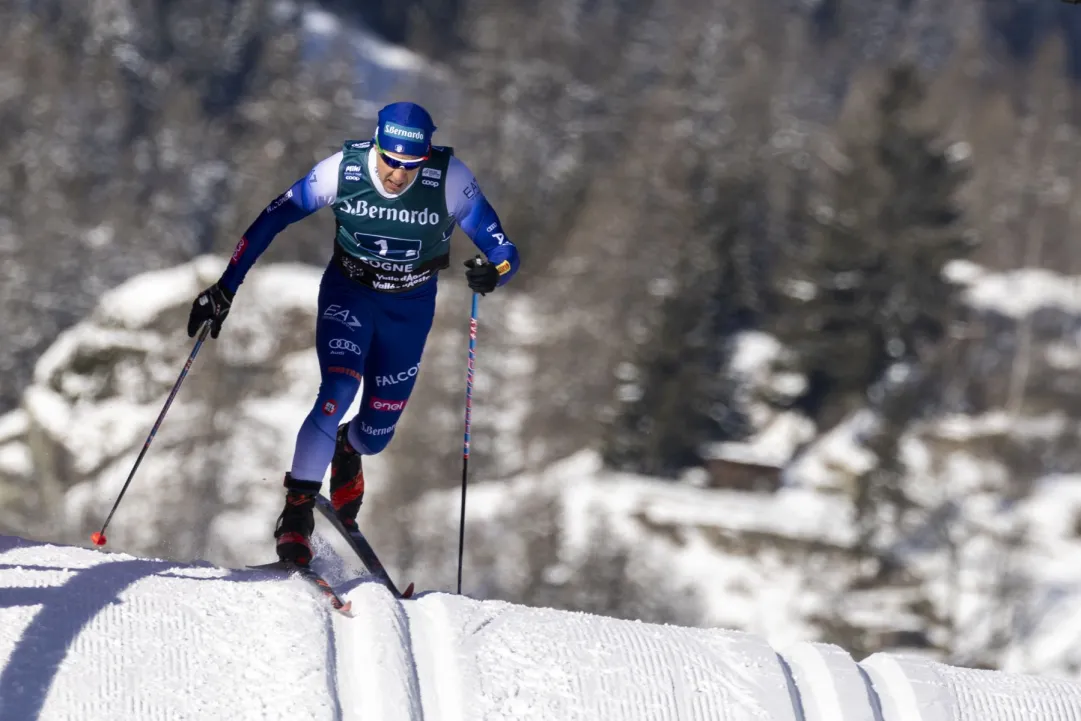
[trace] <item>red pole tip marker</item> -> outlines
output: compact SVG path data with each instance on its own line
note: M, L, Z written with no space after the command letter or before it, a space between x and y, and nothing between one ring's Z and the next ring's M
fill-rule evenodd
M105 545L107 541L106 537L103 533L99 532L94 532L91 537L92 542L97 546L101 546Z

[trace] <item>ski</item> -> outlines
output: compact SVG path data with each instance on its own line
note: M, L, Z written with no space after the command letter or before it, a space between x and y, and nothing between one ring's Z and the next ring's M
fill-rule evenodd
M411 599L414 589L414 584L410 582L404 591L400 591L391 579L369 543L360 530L350 531L342 524L331 502L325 496L316 496L316 506L323 515L349 544L367 570L389 589L399 599Z
M331 605L334 608L346 616L350 616L351 602L343 600L323 577L308 566L303 566L287 561L278 561L271 563L247 566L251 569L277 571L298 575L307 581L321 593Z

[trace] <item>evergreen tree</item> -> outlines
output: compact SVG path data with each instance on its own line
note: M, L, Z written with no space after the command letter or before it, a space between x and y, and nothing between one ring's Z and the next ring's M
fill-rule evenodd
M878 631L850 621L852 607L875 602L875 592L887 587L906 588L907 605L894 611L921 624L904 643L927 646L943 621L898 551L907 544L939 543L942 524L950 519L950 505L929 509L914 501L906 484L907 473L900 455L900 441L912 421L934 407L942 368L944 331L957 307L956 288L943 278L943 266L973 249L954 198L965 178L965 171L952 162L922 118L924 87L911 67L890 69L865 136L849 136L843 147L845 159L831 172L824 197L810 197L803 234L784 259L776 332L790 347L811 381L803 405L825 429L860 408L871 409L858 441L875 456L874 464L852 480L857 536L851 581L835 591L837 604L819 620L828 641L845 643L847 648L874 650L882 644Z
M845 160L831 172L824 197L810 197L803 238L787 248L778 273L778 306L773 331L792 348L811 382L802 402L823 428L832 426L847 413L864 405L869 390L894 363L916 361L941 338L956 290L941 275L947 261L965 256L972 248L954 198L966 173L951 161L932 133L920 127L924 88L916 72L907 66L889 71L868 137L852 137L844 144Z
M607 465L652 475L675 476L681 470L701 463L700 449L705 443L742 437L747 425L736 404L737 383L726 374L730 338L754 316L756 284L754 213L760 190L753 182L735 180L721 183L715 194L707 182L700 187L715 198L713 203L702 203L697 239L687 241L673 281L653 290L667 295L658 310L655 326L634 349L635 358L624 365L618 411L606 434L604 455Z

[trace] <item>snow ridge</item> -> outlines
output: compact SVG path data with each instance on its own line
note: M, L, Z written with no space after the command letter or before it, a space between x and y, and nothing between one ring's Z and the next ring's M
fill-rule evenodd
M325 625L328 641L326 652L326 664L328 684L335 719L343 719L343 711L341 703L341 682L343 678L340 673L338 658L338 648L337 635L334 629L334 619L328 612L325 616Z
M401 719L405 721L424 721L420 687L412 650L412 636L407 615L401 604L387 590L377 583L362 583L347 594L353 605L353 619L334 613L334 630L338 640L338 685L342 707L347 710L342 717L343 721L354 719Z
M462 706L461 690L462 680L449 618L445 606L429 596L419 598L416 603L410 603L406 610L410 625L414 666L422 693L421 700L425 718L443 721L466 721L461 712Z
M340 586L354 610L351 618L333 611L307 582L264 571L186 565L0 537L0 721L100 719L311 719L315 721L541 721L1060 721L1081 719L1081 685L1063 680L949 667L921 657L878 653L857 664L846 651L828 644L798 643L778 653L761 637L739 632L654 625L430 592L404 603L375 581L363 579Z
M842 649L834 645L815 643L799 643L785 650L781 655L790 669L795 687L801 691L796 707L802 710L804 721L883 721L876 690L860 666ZM852 704L852 699L866 698L866 704Z

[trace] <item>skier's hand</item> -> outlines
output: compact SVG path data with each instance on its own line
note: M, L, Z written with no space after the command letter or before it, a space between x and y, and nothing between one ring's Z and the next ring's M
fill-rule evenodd
M188 322L187 330L189 337L194 337L206 320L211 322L211 336L217 339L223 323L229 312L234 294L216 283L200 293L193 303Z
M467 268L466 276L469 287L474 291L483 295L494 290L497 286L500 276L496 267L479 257L466 260L464 264Z

